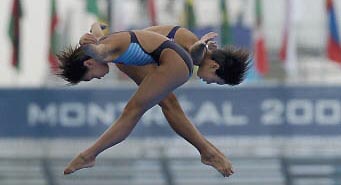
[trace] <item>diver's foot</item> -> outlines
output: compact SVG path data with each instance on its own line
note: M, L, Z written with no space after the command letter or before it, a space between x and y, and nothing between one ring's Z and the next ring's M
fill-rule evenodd
M80 169L85 168L89 168L94 166L95 164L95 157L85 157L85 155L79 154L78 156L71 161L65 169L64 171L64 175L67 175L72 173Z
M204 154L201 155L201 160L203 164L209 165L213 167L218 171L225 177L227 177L233 174L234 172L232 169L232 165L230 161L222 154L216 151L210 153Z

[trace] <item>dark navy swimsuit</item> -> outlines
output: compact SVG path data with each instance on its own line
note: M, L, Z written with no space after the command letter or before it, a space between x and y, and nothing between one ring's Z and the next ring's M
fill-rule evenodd
M162 43L159 47L152 52L148 52L143 49L138 40L135 33L131 31L129 31L130 36L131 38L131 42L126 50L126 51L113 61L113 63L121 63L127 65L139 65L137 66L145 65L153 63L157 63L159 66L159 62L160 56L163 50L167 48L174 50L185 62L189 70L189 72L191 77L193 70L193 63L191 58L187 52L182 48L178 45L170 40L167 40ZM171 39L175 37L174 36L176 32L179 27L174 27L170 32L167 37Z
M182 27L179 26L175 26L175 28L174 26L168 34L167 37L168 38L173 41L174 41L175 35L178 29Z

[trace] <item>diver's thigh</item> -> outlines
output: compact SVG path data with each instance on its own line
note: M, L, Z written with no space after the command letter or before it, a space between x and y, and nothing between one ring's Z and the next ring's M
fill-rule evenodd
M186 65L178 67L180 63L184 61L173 61L173 63L163 63L153 71L146 76L141 83L138 89L134 95L130 100L135 103L139 106L146 110L157 104L175 89L185 83L188 79L188 70Z
M155 64L151 64L143 66L135 66L119 64L116 64L116 65L119 69L121 71L127 75L138 85L142 82L142 81L150 72L154 71L157 67L157 65Z

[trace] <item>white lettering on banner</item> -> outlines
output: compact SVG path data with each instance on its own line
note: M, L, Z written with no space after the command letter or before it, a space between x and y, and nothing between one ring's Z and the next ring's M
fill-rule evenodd
M216 125L217 125L221 124L222 120L217 108L214 104L214 103L207 101L205 101L199 108L195 117L194 120L196 124L197 125L201 125L205 123L212 123Z
M311 124L313 121L313 108L314 108L313 104L310 100L298 99L291 99L293 100L289 100L287 104L287 116L286 114L289 123L296 125L304 125Z
M229 126L236 125L244 125L248 124L249 120L247 116L239 115L234 115L233 112L233 107L231 103L229 102L224 102L222 106L223 117L223 121L225 125L231 125Z
M107 125L111 125L112 123L116 118L115 111L115 106L114 108L113 104L107 104L101 108L102 107L97 104L93 103L90 103L88 107L88 122L90 126L95 126L99 124L100 123Z
M58 116L57 112L58 110L58 106L54 103L48 104L45 108L41 108L38 104L33 103L29 103L27 111L28 111L28 124L33 127L39 124L46 124L50 126L56 126L58 120Z
M120 102L116 104L108 104L101 106L93 102L86 104L76 102L74 103L66 102L68 103L61 103L58 105L54 104L50 104L43 108L39 107L39 105L33 103L29 106L28 111L29 122L31 126L35 126L38 124L47 124L50 126L56 126L57 123L65 127L81 127L85 125L94 126L101 124L108 126L116 119L116 115L120 114L125 105L125 102ZM192 119L196 125L209 124L219 125L223 124L228 125L244 125L248 123L248 119L246 116L238 115L234 115L232 105L230 102L226 102L219 108L214 102L206 101L199 105L197 111L193 113L194 119ZM141 121L147 126L154 124L163 126L168 123L159 107L157 106L146 112ZM186 105L188 111L193 109L193 102L187 101ZM222 114L219 112L222 108Z
M341 106L340 101L331 99L327 100L320 100L296 99L289 100L288 102L283 102L278 99L265 99L261 104L261 109L263 113L260 120L261 124L268 125L279 125L285 123L295 125L307 125L315 123L319 125L337 125L341 124Z
M283 116L284 108L285 108L283 104L280 100L276 99L266 99L268 100L264 100L261 104L261 110L265 113L261 115L260 121L265 125L279 125L283 123Z
M111 125L116 118L116 115L119 115L122 111L126 103L124 102L119 102L116 104L109 103L102 106L92 102L88 104L77 102L72 103L68 102L58 104L54 103L51 103L45 106L42 106L36 103L29 103L27 110L27 117L29 126L34 127L34 126L43 125L52 127L58 124L65 127L81 127L85 125L94 126L101 124L103 124L107 126Z
M46 105L42 105L32 102L27 106L27 122L30 127L40 126L40 125L52 127L59 125L65 127L78 127L89 126L94 127L102 125L108 126L112 124L115 119L121 114L126 102L120 102L110 103L102 105L95 102L86 103L78 102L62 102L58 104L53 102ZM301 126L314 124L321 125L341 125L341 102L337 99L320 99L316 100L304 99L290 99L287 101L282 101L279 99L266 99L259 103L261 113L258 120L254 120L258 123L267 126L273 126L285 124ZM235 111L233 103L226 101L221 104L212 101L196 102L196 104L191 101L185 99L181 104L186 107L186 115L191 115L193 123L199 126L206 124L232 126L243 126L249 124L250 119L248 116L254 114L249 112L245 115ZM167 125L167 121L161 111L157 106L150 110L143 116L141 121L147 126L157 125L162 126ZM258 104L252 107L257 108Z
M117 111L117 115L121 115L121 114L123 111L127 103L128 102L117 102L119 103L115 103L116 111Z
M195 106L194 105L191 101L187 100L189 99L184 96L180 96L182 97L179 97L179 102L182 108L187 115L190 120L192 120L194 119L190 116Z
M60 117L60 122L62 126L69 127L79 127L83 125L86 121L86 110L84 105L80 103L64 103L60 105L59 115Z
M317 124L324 125L335 125L340 123L341 117L341 107L339 101L335 100L320 100L316 102L316 108L315 112L316 116L316 120ZM329 115L328 113L327 111L329 111Z
M166 121L165 117L163 115L159 106L154 106L143 115L141 119L144 124L144 125L149 126L153 124L157 125L161 125L161 126L165 125L165 121Z

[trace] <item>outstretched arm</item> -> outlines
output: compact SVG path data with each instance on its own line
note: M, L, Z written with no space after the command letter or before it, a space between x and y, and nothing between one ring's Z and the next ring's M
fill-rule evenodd
M207 50L206 45L207 44L199 41L195 43L190 49L190 54L192 58L195 65L200 65L201 62L204 58L205 54Z

